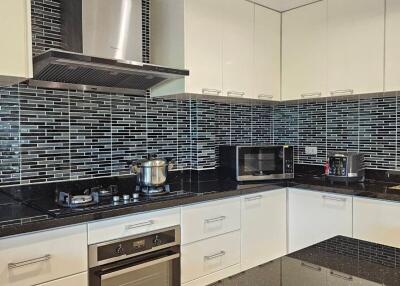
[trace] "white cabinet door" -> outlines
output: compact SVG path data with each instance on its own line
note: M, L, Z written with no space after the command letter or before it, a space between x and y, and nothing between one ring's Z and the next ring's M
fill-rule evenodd
M385 91L400 91L400 39L399 33L400 27L400 1L396 0L386 0L386 53L385 57L386 61L385 66Z
M277 12L255 4L254 37L254 98L264 100L269 100L280 101L280 77L281 69L280 65L281 41L281 14Z
M286 253L286 189L281 189L257 194L247 195L241 198L241 248L242 252L241 255L242 271L267 262L285 255Z
M338 235L342 235L352 237L352 197L350 196L316 192L305 190L290 188L288 197L289 203L289 215L288 222L289 252L293 252L330 238Z
M190 70L190 76L186 78L186 92L189 93L201 94L222 95L222 21L221 16L223 12L223 1L207 0L185 0L185 67Z
M87 286L88 284L88 277L87 272L85 272L80 274L79 274L60 279L56 280L46 283L38 285L39 286Z
M223 95L230 97L253 97L254 73L254 4L250 2L242 0L220 0L224 2L224 13L221 15L223 19Z
M322 1L283 13L282 20L282 100L290 100L303 98L327 96L326 86L327 78L327 54L326 50L327 38L327 1Z
M0 3L0 32L2 43L0 46L0 85L12 84L33 76L32 67L32 53L31 30L31 7L30 0L2 0Z
M328 91L335 95L351 94L352 93L358 94L383 91L384 43L384 20L385 0L328 0Z
M398 218L400 217L400 204L395 202L389 202L355 197L353 200L354 208L353 212L354 236L355 238L368 241L395 247L400 247L400 222Z

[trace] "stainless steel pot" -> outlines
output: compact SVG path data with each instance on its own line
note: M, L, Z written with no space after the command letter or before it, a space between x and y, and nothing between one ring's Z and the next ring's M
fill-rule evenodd
M153 155L149 155L148 159L136 163L132 163L131 167L133 174L137 175L137 179L139 184L143 187L155 188L163 186L166 182L168 173L173 167L173 161L171 160L157 158Z

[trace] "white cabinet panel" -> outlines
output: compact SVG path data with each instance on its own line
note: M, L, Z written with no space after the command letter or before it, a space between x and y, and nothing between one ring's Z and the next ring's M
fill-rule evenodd
M88 284L88 277L87 272L85 272L80 274L79 274L60 279L56 280L46 283L38 285L39 286L87 286Z
M0 274L0 285L9 286L19 286L34 285L85 271L87 271L87 229L86 225L80 225L71 227L18 236L0 240L0 267L2 270Z
M384 43L384 20L385 0L328 0L328 91L335 95L340 95L353 93L358 94L383 91Z
M350 196L316 192L290 188L288 197L289 203L288 207L289 209L288 229L289 233L289 252L293 252L338 235L342 235L352 237L352 197Z
M19 82L27 78L33 77L32 64L31 16L31 0L2 0L0 3L0 31L1 39L3 44L0 47L0 85L5 85Z
M254 98L264 100L280 100L280 83L281 65L280 61L281 47L281 14L277 12L255 4L254 33Z
M400 28L400 1L396 0L386 0L386 51L385 60L386 58L385 67L385 91L400 91L400 38L399 34Z
M286 253L286 189L280 189L261 193L243 196L241 200L241 255L242 271L267 262L285 255Z
M353 199L354 208L353 212L354 228L354 237L358 239L374 242L395 247L400 247L400 221L396 218L400 217L400 203L388 202L370 199L358 198Z
M327 96L327 88L326 90L327 76L327 1L322 1L283 13L282 20L282 100L291 100L296 99Z
M247 1L239 0L222 0L224 3L224 12L221 16L223 21L223 95L231 97L253 97L254 71L254 4Z

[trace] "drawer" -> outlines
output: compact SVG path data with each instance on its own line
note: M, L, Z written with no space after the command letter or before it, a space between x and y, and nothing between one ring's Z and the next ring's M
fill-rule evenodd
M131 215L122 217L105 220L88 224L88 243L92 244L138 234L178 225L180 224L180 208L173 208L164 210L144 213Z
M87 286L88 284L88 276L87 272L85 272L79 274L63 278L49 282L43 284L37 285L40 286L72 286L70 285L79 286Z
M233 232L186 245L181 247L181 273L182 283L184 283L235 265L239 265L240 261L240 231Z
M238 197L222 200L187 206L182 208L182 244L185 244L233 231L240 229L240 198Z
M0 285L19 286L34 285L85 271L87 271L87 230L86 225L80 225L71 227L42 232L14 237L0 240Z

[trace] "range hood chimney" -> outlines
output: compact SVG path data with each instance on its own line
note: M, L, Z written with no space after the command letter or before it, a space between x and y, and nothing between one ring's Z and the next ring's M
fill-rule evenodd
M144 95L148 89L168 81L181 78L190 74L188 70L178 69L142 63L142 0L61 0L62 50L50 50L34 58L34 78L29 81L30 85L58 89L71 89L120 93L140 95Z

